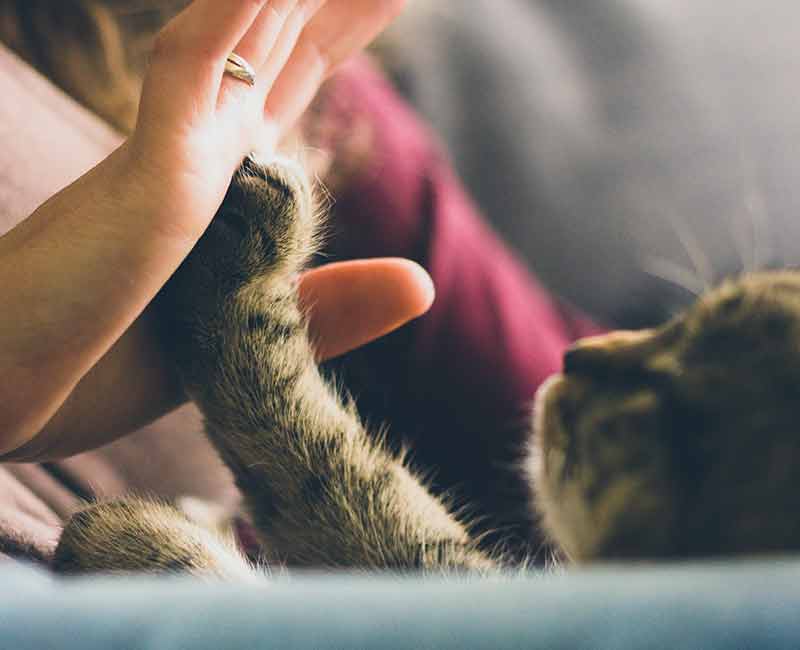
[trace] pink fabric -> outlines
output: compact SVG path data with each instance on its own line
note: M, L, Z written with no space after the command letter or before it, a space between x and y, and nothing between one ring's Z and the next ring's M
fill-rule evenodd
M12 53L0 46L0 88L3 92L0 107L0 233L4 233L32 211L54 193L73 181L93 166L119 143L120 139L114 132L53 87L50 83L24 64Z

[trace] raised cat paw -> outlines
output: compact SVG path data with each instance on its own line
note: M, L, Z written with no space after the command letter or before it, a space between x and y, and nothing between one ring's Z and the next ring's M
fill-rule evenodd
M310 183L302 167L290 159L277 159L266 165L248 157L234 176L225 199L206 232L170 282L178 292L186 288L185 299L195 305L202 296L196 291L215 289L206 299L219 300L219 292L227 293L265 277L295 273L314 251L317 227L317 218Z
M235 175L228 193L214 221L218 226L238 229L242 237L235 264L253 279L265 274L295 273L315 250L317 226L317 218L309 179L301 165L293 160L280 158L264 165L249 157ZM219 242L214 241L214 258L218 260Z
M318 217L308 177L298 163L285 159L277 159L265 165L251 158L245 161L234 177L226 197L208 229L187 258L162 291L159 300L165 344L174 355L185 379L206 377L209 367L195 367L204 363L197 351L203 350L215 357L225 339L232 335L234 321L245 321L253 314L275 313L275 302L295 300L294 277L315 249Z

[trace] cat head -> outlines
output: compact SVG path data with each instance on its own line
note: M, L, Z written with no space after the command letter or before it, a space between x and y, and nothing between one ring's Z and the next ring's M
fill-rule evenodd
M535 410L535 432L530 463L536 501L546 530L572 559L682 557L800 550L800 305L800 272L758 273L726 284L702 298L685 313L659 328L637 332L619 332L580 341L565 354L563 373L549 380L539 391Z

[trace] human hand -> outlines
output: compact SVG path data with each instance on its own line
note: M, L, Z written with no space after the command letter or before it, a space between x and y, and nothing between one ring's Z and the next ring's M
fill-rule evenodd
M141 118L131 138L98 166L42 205L33 215L0 239L0 278L4 287L0 310L15 316L0 322L0 404L0 453L20 448L46 430L66 444L83 448L94 446L83 433L100 430L128 432L124 428L165 408L164 398L143 405L136 397L168 382L164 369L143 355L143 347L155 348L153 341L132 326L155 295L187 255L216 212L240 159L253 149L269 150L308 102L321 81L342 58L368 41L403 5L400 0L208 0L196 0L165 30L145 84ZM225 59L235 49L257 67L258 81L254 88L223 74ZM357 323L366 329L344 326L329 346L334 354L360 342L359 332L386 330L381 317ZM70 430L69 412L87 416L87 405L94 414ZM369 304L375 305L382 291L374 283ZM315 277L321 281L335 277L324 271ZM318 293L319 305L335 305ZM335 307L327 322L338 323ZM154 379L148 387L133 383ZM328 345L320 334L321 350Z
M228 2L196 0L163 29L157 40L151 65L145 80L138 123L126 146L128 174L141 180L143 194L151 200L154 230L193 242L201 235L220 204L234 171L246 155L257 150L262 159L269 158L277 143L310 102L325 77L348 55L364 46L401 9L405 0L232 0ZM224 74L225 59L233 51L249 61L257 73L254 87Z

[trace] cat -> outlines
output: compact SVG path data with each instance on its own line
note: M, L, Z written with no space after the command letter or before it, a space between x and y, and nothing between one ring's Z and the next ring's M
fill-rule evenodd
M565 354L563 373L550 379L537 393L529 470L533 494L546 532L570 560L665 559L788 551L800 548L800 524L794 515L800 503L792 484L800 445L794 430L800 394L800 274L789 271L757 274L726 283L663 327L637 332L617 332L579 342ZM237 479L270 564L317 568L486 573L510 568L509 558L482 548L470 529L380 439L365 430L352 403L339 395L317 368L293 281L314 249L319 220L308 179L300 166L284 161L263 165L249 159L237 174L213 224L163 291L164 333L188 392L205 415L207 435ZM181 572L233 580L250 580L260 572L239 553L233 537L207 527L169 504L132 497L89 506L67 522L52 565L57 572Z
M731 280L699 299L690 310L657 329L617 333L581 342L565 354L562 374L550 379L538 392L533 450L528 466L544 528L572 560L672 559L749 554L782 553L800 550L800 493L797 489L797 472L800 467L800 272L773 270Z

